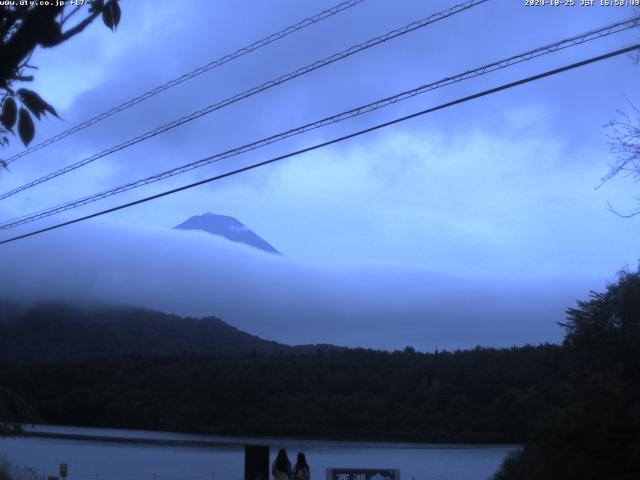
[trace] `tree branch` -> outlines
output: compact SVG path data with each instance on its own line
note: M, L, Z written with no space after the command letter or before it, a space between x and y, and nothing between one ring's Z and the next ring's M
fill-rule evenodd
M64 16L61 22L61 25L65 25L63 24L69 20L69 18L70 18L82 8L82 5L78 5L80 6L75 7L68 15ZM64 13L64 9L63 12L61 13Z
M27 13L20 26L13 37L5 44L0 46L0 79L4 81L10 80L15 74L18 67L30 53L38 44L40 39L43 25L47 25L54 21L59 12L62 7L52 6L37 7Z
M76 35L84 30L87 26L93 22L97 16L101 14L105 7L91 14L82 21L75 26L69 30L61 34L60 41L57 43L61 43Z

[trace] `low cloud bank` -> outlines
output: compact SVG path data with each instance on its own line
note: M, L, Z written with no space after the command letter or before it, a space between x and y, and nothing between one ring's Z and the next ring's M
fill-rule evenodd
M49 301L126 304L142 306L182 315L199 316L214 315L241 329L265 338L293 344L326 342L343 345L391 349L411 345L420 350L471 347L477 345L505 346L561 340L562 332L556 323L564 318L564 310L586 296L589 289L601 287L587 281L563 278L464 278L455 275L396 265L368 263L332 265L316 265L274 256L203 233L139 228L106 223L93 223L71 227L0 247L1 278L0 289L5 300L24 302Z

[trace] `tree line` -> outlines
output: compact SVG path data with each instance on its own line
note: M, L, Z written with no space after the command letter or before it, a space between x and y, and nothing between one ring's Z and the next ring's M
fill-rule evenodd
M394 352L354 349L318 349L313 353L272 352L219 355L186 352L172 355L126 354L67 361L34 363L6 362L0 366L0 384L6 387L0 396L0 406L10 398L13 406L28 404L35 421L84 426L152 429L216 434L324 437L335 439L374 439L434 442L523 442L523 449L507 459L496 476L497 480L560 479L632 479L640 472L640 273L623 272L615 283L568 311L563 344L420 353L410 348Z
M186 353L170 356L131 354L72 362L29 364L4 364L0 370L0 382L27 400L45 423L227 434L323 436L334 438L374 438L455 442L522 442L538 414L565 400L563 384L567 368L564 350L556 344L505 349L483 348L456 352L418 353L409 348L399 353L357 349L318 351L314 354L283 354L226 356Z

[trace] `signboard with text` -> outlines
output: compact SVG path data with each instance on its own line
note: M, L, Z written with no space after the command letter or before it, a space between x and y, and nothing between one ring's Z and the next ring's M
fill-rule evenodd
M360 469L356 468L329 468L326 472L326 480L400 480L400 471L396 469L376 469L364 468Z

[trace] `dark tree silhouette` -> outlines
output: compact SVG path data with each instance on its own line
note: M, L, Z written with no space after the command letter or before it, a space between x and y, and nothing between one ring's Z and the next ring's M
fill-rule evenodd
M33 75L27 73L36 68L29 63L32 53L37 47L52 48L65 42L80 33L100 15L105 25L114 31L120 20L121 12L118 0L92 0L76 6L69 4L44 6L27 4L5 5L0 6L0 87L2 98L0 118L0 145L6 146L10 140L10 135L16 131L23 143L28 146L35 134L34 116L39 119L48 113L57 117L57 111L35 92L25 88L15 88L13 84L33 81Z
M558 405L540 421L532 437L520 453L507 459L497 476L496 480L561 479L606 479L626 480L636 479L640 470L640 272L621 272L617 282L609 285L604 293L592 292L590 299L567 311L568 319L563 325L566 330L564 346L571 360L572 370L566 385L568 402Z
M0 436L18 433L22 430L22 424L35 421L36 417L30 405L23 399L13 391L0 387Z

